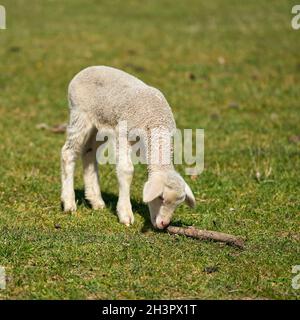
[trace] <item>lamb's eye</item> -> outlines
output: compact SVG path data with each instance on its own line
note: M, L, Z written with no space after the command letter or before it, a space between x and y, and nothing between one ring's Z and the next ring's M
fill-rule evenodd
M163 196L159 196L159 198L161 201L165 201L164 200Z
M179 197L178 196L177 201L183 201L184 200L186 196L184 195Z

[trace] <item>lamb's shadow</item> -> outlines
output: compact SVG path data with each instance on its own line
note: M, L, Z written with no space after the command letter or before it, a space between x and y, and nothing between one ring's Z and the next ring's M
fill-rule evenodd
M83 206L87 208L91 208L91 206L89 202L85 198L84 190L80 189L75 189L75 196L76 202L78 206Z
M131 199L132 209L134 213L135 214L139 214L144 220L144 224L141 230L143 233L153 229L150 218L149 210L148 208L144 203ZM107 192L101 192L101 193L107 208L115 215L116 215L116 211L118 198L115 194ZM75 192L76 201L78 205L79 206L83 206L87 208L91 208L89 201L85 199L85 197L84 190L80 189L76 189Z

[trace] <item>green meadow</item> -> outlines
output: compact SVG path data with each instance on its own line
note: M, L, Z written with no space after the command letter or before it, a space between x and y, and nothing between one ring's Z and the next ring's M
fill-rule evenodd
M6 271L6 289L0 289L0 299L299 299L300 291L292 287L293 278L292 267L300 263L300 31L291 27L293 1L189 0L185 1L47 0L43 1L1 0L6 9L7 30L0 30L0 264ZM171 105L178 128L205 129L205 170L199 177L184 176L195 195L197 203L195 210L183 205L177 209L172 224L237 234L247 239L245 250L156 231L151 226L148 209L142 201L142 189L148 175L144 165L136 165L131 195L135 219L134 225L129 228L119 223L116 215L117 183L114 166L101 164L99 171L106 210L92 211L84 197L81 163L77 165L75 185L78 209L73 215L62 213L60 203L60 151L66 136L37 128L41 122L52 126L68 121L67 86L73 75L90 65L108 65L127 71L162 91ZM185 164L176 168L184 175Z

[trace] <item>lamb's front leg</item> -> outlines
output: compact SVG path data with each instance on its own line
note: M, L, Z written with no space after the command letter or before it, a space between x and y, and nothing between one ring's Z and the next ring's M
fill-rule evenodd
M130 198L130 187L132 180L134 169L130 156L123 156L125 157L120 157L117 163L116 167L119 186L119 197L117 207L117 212L119 219L120 223L122 223L128 226L134 222L134 218L131 205Z

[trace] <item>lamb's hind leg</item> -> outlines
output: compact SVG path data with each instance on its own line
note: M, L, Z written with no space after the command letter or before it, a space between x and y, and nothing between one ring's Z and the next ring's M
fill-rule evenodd
M91 126L88 121L87 122L83 114L77 112L71 111L70 123L67 129L67 139L62 149L61 156L61 174L62 184L61 199L64 211L76 211L75 195L74 188L74 176L75 164L77 157L81 154L90 132Z
M98 168L96 158L96 147L97 149L96 140L96 136L97 130L93 129L83 151L82 156L84 174L85 194L86 199L89 201L93 209L102 209L106 206L102 198L100 189L99 182Z
M128 144L128 148L118 148L119 152L116 167L117 171L117 175L119 186L119 197L117 205L117 212L120 222L128 226L134 222L134 218L131 205L130 198L130 187L132 180L134 169L131 159L130 153L131 149Z

